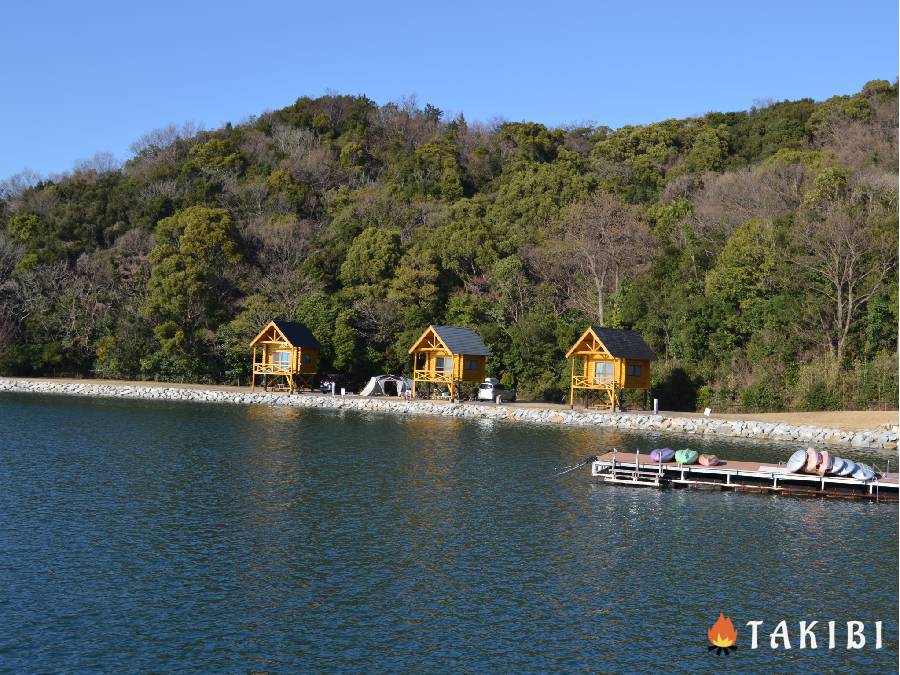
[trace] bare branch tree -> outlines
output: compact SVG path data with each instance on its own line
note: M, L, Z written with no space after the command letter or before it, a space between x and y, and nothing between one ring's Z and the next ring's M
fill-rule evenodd
M320 143L318 135L311 130L289 126L281 123L274 123L272 129L271 134L274 147L292 159L298 161L303 159L314 149L319 147Z
M179 140L191 138L203 130L203 125L193 121L189 121L179 125L171 124L161 128L155 129L141 136L129 146L129 150L135 155L143 154L154 154L168 147Z
M264 226L257 235L260 247L258 258L262 269L261 290L264 295L273 300L282 308L285 316L295 317L304 294L313 288L313 282L304 275L301 267L309 253L313 239L317 231L317 224L313 221L305 220L299 221L293 218L283 218Z
M829 350L839 364L843 361L851 329L870 299L882 289L882 284L897 264L897 235L896 224L886 222L881 203L857 192L834 202L805 212L799 227L800 247L793 261L808 273L817 292L824 301L818 316Z
M1 181L0 182L0 199L10 200L11 199L18 199L28 189L38 184L41 180L41 176L28 168Z
M90 158L78 160L73 167L76 173L90 172L101 173L118 172L121 168L122 162L114 157L110 152L98 152Z
M565 249L572 270L588 283L579 287L579 292L570 299L571 305L597 318L600 326L604 325L606 320L606 299L608 294L618 292L622 279L648 263L652 254L652 240L646 226L631 208L612 195L605 193L596 193L586 201L574 204L569 209L564 220L565 231L564 235Z

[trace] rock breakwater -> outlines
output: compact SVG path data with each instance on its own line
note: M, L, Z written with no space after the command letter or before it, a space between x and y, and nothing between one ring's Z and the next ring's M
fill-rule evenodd
M898 427L853 431L783 423L631 412L627 413L556 409L507 405L438 402L380 398L345 397L303 393L291 395L278 393L229 391L195 388L125 384L75 383L20 379L0 379L0 392L14 392L153 400L253 404L436 416L618 429L625 431L643 431L708 435L725 437L866 448L897 449Z

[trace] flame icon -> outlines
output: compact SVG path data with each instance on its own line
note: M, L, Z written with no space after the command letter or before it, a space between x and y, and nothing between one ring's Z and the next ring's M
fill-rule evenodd
M735 645L737 637L737 632L730 617L724 616L724 613L720 612L720 616L716 621L708 630L708 638L712 645L708 649L708 651L716 650L717 654L721 654L723 650L726 655L730 652L728 651L737 649Z

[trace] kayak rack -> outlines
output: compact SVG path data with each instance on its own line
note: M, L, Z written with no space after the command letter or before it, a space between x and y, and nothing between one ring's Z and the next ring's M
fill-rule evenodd
M640 452L622 452L614 450L596 458L591 465L592 475L605 483L636 487L705 489L775 494L869 500L879 502L897 502L900 479L897 473L884 473L878 480L866 481L847 477L823 476L787 472L786 466L743 461L721 461L717 466L684 465L673 462L661 463L643 460Z

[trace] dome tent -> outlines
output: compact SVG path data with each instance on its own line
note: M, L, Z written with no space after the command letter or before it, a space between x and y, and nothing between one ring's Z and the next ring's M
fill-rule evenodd
M412 389L412 381L406 378L389 375L372 376L360 393L361 396L400 396L406 391Z

